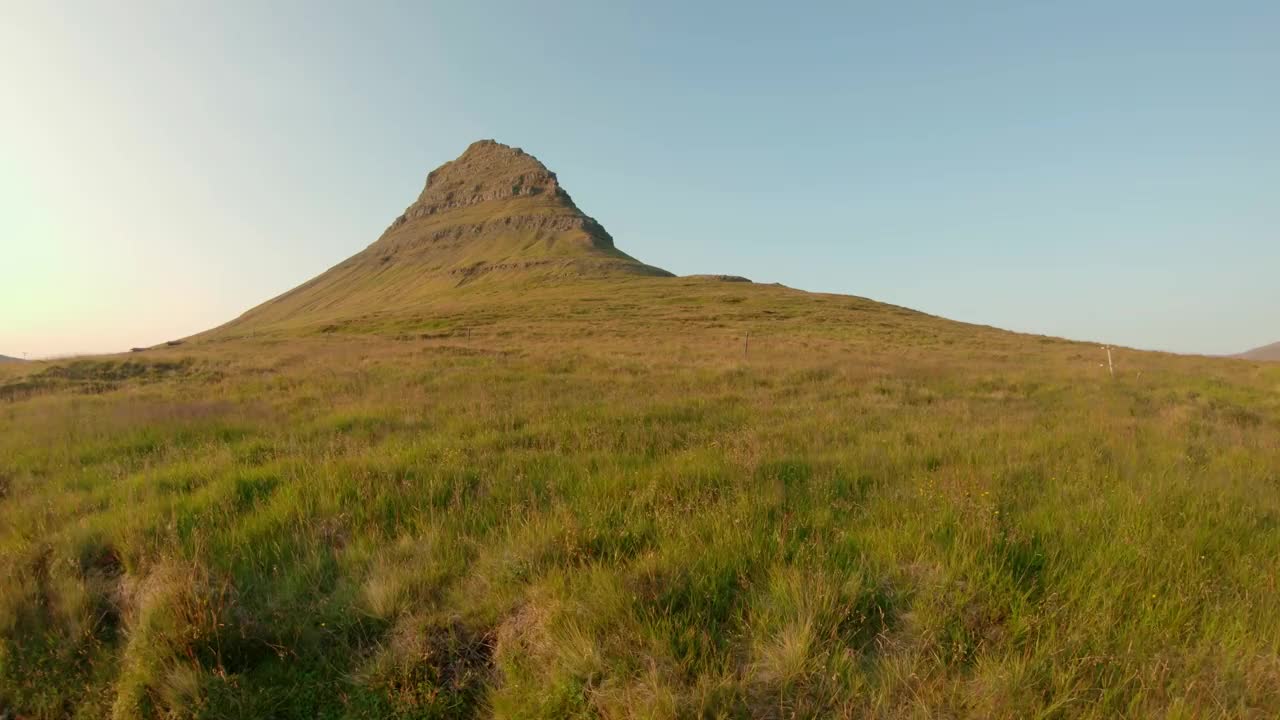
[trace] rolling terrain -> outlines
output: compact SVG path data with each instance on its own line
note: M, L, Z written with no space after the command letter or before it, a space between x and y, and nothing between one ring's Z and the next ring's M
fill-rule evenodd
M678 278L631 258L569 200L552 173L528 155L487 140L431 175L421 197L370 247L312 281L184 343L127 355L0 368L0 635L0 713L33 718L1223 718L1280 716L1280 365L1116 349L1114 378L1099 346L964 324L865 299L708 277Z

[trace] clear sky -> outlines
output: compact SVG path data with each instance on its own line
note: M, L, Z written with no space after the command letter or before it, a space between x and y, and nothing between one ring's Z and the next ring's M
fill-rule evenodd
M607 226L623 250L677 273L726 272L806 289L861 295L963 320L1040 333L1186 352L1229 353L1280 340L1280 1L1094 1L756 3L606 2L291 3L5 2L0 9L0 355L122 350L204 330L317 274L372 242L420 190L427 172L481 137L521 146L553 168L580 206Z

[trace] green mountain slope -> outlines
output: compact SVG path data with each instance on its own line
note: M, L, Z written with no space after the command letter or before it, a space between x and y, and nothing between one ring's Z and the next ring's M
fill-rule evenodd
M522 150L487 140L474 143L459 157L430 173L420 197L368 248L308 282L252 310L231 324L238 330L272 324L295 324L400 309L432 300L445 290L479 282L531 282L626 276L670 276L666 271L642 264L615 247L611 237L598 222L581 212L562 188L555 174Z

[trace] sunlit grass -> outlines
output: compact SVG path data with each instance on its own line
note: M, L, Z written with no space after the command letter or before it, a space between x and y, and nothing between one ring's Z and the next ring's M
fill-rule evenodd
M961 325L857 299L715 282L634 280L511 289L479 285L397 313L232 327L187 345L128 356L4 370L0 432L0 708L29 717L510 717L1276 717L1280 706L1280 366L1120 351L1113 380L1097 347Z

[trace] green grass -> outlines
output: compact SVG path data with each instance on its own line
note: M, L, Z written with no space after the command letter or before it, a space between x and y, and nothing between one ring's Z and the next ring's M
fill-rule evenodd
M182 346L122 357L3 368L0 382L0 711L32 718L799 718L929 718L1277 717L1280 704L1280 366L1119 350L1114 380L1098 347L963 325L859 299L706 281L640 279L510 288L480 284L391 312L375 307L231 326Z

